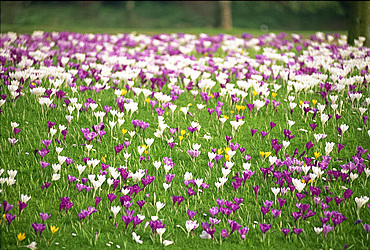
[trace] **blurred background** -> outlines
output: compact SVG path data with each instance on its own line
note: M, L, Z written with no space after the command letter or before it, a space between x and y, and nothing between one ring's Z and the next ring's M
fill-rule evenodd
M232 1L228 2L210 1L1 1L1 32L15 31L21 33L30 33L34 30L43 30L48 32L68 30L72 32L121 33L136 31L146 33L164 31L171 31L195 33L200 32L211 33L226 30L231 34L236 34L248 31L260 33L283 31L287 32L292 31L321 31L336 32L345 34L349 24L349 11L350 1Z

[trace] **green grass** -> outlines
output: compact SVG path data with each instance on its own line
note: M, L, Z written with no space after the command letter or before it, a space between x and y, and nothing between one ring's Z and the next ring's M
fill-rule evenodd
M47 32L59 32L66 31L78 33L97 33L115 35L115 34L130 33L134 32L140 34L152 35L166 33L181 33L198 35L201 33L212 35L224 34L228 34L236 36L241 37L242 34L247 33L257 36L270 33L280 34L280 33L284 32L288 34L301 34L303 38L308 38L317 32L313 30L295 30L291 31L277 30L271 30L267 32L259 29L241 28L234 28L231 30L226 30L218 28L166 28L142 29L132 28L101 28L84 26L80 26L72 25L70 26L61 24L52 26L48 25L28 25L6 24L1 24L1 33L13 32L20 33L31 34L35 31L41 30ZM324 30L322 32L331 34L336 33L343 34L347 34L347 31L343 30L342 31Z

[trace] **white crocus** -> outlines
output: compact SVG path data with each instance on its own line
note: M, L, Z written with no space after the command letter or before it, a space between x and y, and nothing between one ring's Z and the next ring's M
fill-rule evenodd
M28 195L21 194L21 200L23 203L27 203L31 198L31 196L26 196Z

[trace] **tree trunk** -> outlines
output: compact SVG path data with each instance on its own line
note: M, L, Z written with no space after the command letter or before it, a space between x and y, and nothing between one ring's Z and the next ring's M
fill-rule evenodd
M231 30L232 28L232 20L231 5L231 1L219 1L221 12L221 27L226 30Z
M370 2L368 1L351 1L350 4L351 4L350 11L350 20L348 32L348 43L352 45L354 44L354 40L361 36L365 37L365 41L363 45L369 47L370 45Z

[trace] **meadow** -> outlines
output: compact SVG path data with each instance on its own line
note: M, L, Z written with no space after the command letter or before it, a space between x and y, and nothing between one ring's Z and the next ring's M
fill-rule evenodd
M0 93L0 249L16 249L23 246L32 249L118 248L131 249L210 249L264 248L269 249L368 249L370 222L369 184L370 132L368 117L370 69L370 48L363 47L364 38L359 37L354 46L348 45L345 34L316 32L311 35L276 33L253 35L163 33L159 34L122 33L112 34L36 31L30 34L7 32L0 35L1 88Z

